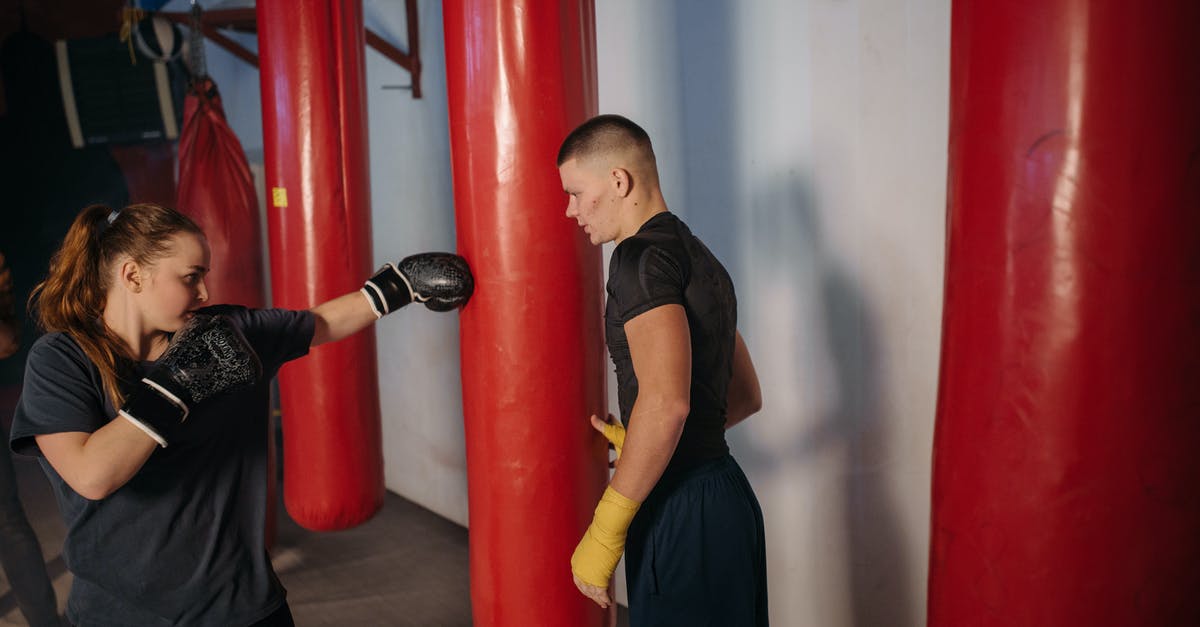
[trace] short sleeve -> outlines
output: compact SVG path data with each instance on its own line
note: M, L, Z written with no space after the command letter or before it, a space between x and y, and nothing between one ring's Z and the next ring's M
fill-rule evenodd
M261 361L265 373L272 377L285 362L307 355L315 332L315 318L309 310L269 309L251 309L239 306L215 306L204 309L204 313L224 315L233 321L243 333Z
M38 435L66 432L93 432L105 425L110 417L104 416L104 404L99 376L80 349L59 333L41 337L31 348L27 359L22 391L14 413L10 441L11 450L19 454L42 456L34 439Z
M614 251L614 259L610 264L613 292L616 299L617 313L623 321L627 321L645 312L660 306L670 304L683 304L686 281L686 267L679 256L662 247L654 245L633 245ZM631 244L639 243L627 240Z

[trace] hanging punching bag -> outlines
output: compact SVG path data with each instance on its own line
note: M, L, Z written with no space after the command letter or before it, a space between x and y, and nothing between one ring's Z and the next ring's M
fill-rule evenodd
M587 525L607 479L606 445L589 427L589 414L606 415L600 252L564 214L566 200L555 164L558 147L568 132L596 112L593 8L590 0L491 1L466 0L443 4L458 250L472 265L477 287L471 302L461 313L461 353L469 495L471 597L475 623L489 627L600 626L605 614L573 587L569 557Z
M940 387L934 451L933 505L928 617L930 626L1161 626L1200 623L1200 419L1200 168L1200 2L1168 0L1145 6L1120 0L956 0L953 5L948 248Z
M257 12L273 297L275 306L300 310L359 289L372 269L364 80L364 35L361 0L258 0ZM315 348L307 358L285 365L279 376L284 438L284 493L287 510L297 523L314 530L342 529L365 521L382 505L384 492L380 417L374 332L370 328L341 341Z
M210 304L231 303L259 309L266 304L262 256L262 245L257 196L249 166L239 141L226 122L220 97L212 80L204 77L191 88L185 100L184 124L179 145L179 178L176 208L190 217L204 230L212 253L212 266L205 280Z

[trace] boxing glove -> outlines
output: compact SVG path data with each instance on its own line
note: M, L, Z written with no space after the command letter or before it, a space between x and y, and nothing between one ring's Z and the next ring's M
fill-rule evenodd
M468 266L462 257L450 253L430 252L408 256L395 265L388 263L366 282L361 290L378 318L415 301L422 303L429 309L435 311L448 311L465 304L473 292L473 278Z
M258 358L239 330L225 317L195 314L173 337L169 346L152 368L128 396L118 413L141 429L161 446L166 447L178 428L186 419L192 407L213 396L249 387L262 376L262 368Z

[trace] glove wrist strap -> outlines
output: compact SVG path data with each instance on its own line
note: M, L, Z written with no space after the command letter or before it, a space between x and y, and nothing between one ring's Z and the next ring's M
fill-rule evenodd
M412 302L412 291L407 281L394 265L387 263L374 275L366 281L361 291L367 299L377 319Z
M157 442L160 446L165 447L176 431L188 415L188 408L178 397L159 384L148 379L142 379L143 385L132 393L120 410L119 415L129 420Z

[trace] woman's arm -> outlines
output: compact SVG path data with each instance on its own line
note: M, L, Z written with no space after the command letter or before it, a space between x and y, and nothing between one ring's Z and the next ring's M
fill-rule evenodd
M323 303L311 309L315 317L315 328L311 347L343 339L360 331L375 322L377 318L366 296L359 290Z
M92 500L100 500L110 495L130 480L144 464L158 445L152 438L128 420L118 417L94 433L64 432L36 436L35 441L50 464L69 486L82 497Z

